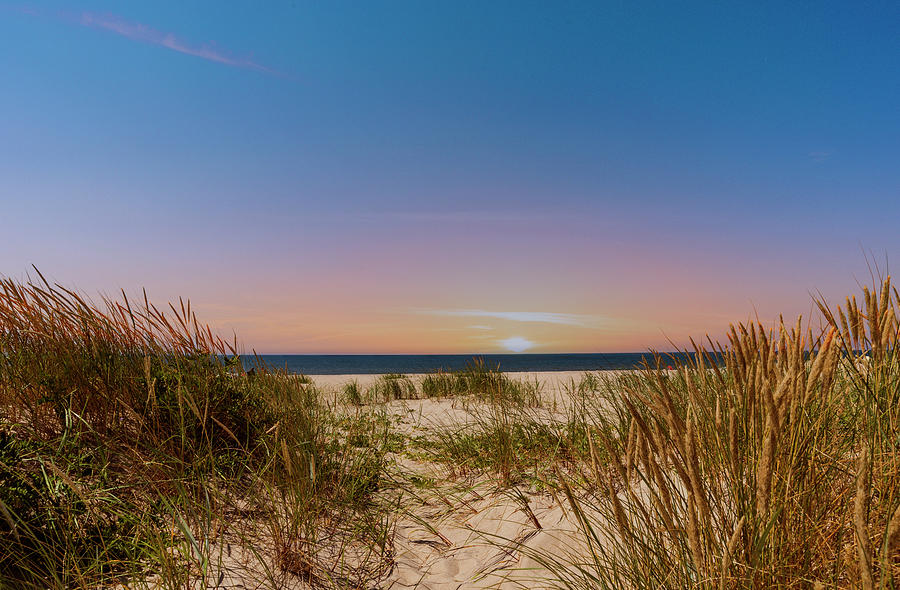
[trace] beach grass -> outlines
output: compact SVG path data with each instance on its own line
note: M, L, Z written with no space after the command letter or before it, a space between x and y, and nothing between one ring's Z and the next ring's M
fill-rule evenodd
M361 406L364 402L363 392L357 380L353 380L345 384L342 389L343 396L346 402L355 406Z
M197 321L187 301L159 310L145 298L138 305L124 297L95 302L42 279L34 282L0 281L0 546L0 587L68 588L150 583L157 587L183 587L238 571L275 585L288 572L307 580L357 580L378 571L377 562L390 551L389 523L373 500L384 476L385 437L366 436L367 445L359 445L359 430L370 434L370 425L338 418L309 382L258 366L246 373L234 349ZM254 564L232 560L233 544Z
M276 371L256 360L248 371L234 344L223 341L197 320L187 301L158 310L149 301L105 298L97 303L40 277L34 281L0 280L0 547L0 587L214 587L237 583L259 587L379 588L395 568L395 524L402 518L425 522L401 500L427 493L452 505L451 480L474 481L518 498L537 490L558 500L572 516L584 550L578 555L510 539L495 540L508 552L511 547L543 568L542 588L896 588L900 583L900 367L898 311L900 296L887 279L837 308L817 300L819 316L808 322L734 325L723 344L694 345L690 355L657 356L638 371L585 374L552 399L540 381L515 378L476 361L462 371L430 373L417 381L402 374L381 375L369 388L351 380L333 398L311 380ZM396 425L415 403L460 409L467 418L418 435L403 434ZM398 456L443 468L397 475Z
M767 328L759 324L733 326L726 345L695 346L693 360L681 360L669 371L664 361L622 378L609 395L594 397L594 411L588 412L592 447L605 450L610 461L591 461L592 476L581 482L562 478L563 489L590 550L590 559L580 563L545 552L533 556L553 572L557 588L896 588L900 582L900 364L896 313L900 298L887 279L876 289L864 289L862 305L849 297L840 309L817 300L824 328L814 330L802 321Z
M470 394L465 403L469 418L465 423L449 425L435 430L434 436L417 439L414 446L423 451L430 461L446 465L457 475L477 473L499 476L501 488L525 483L544 488L557 470L563 470L572 476L589 455L587 428L583 413L573 406L562 412L555 410L550 402L542 399L544 388L538 380L518 379L496 372L494 377L484 377L481 366L445 376L460 382L476 384L459 390ZM588 373L584 379L592 383L595 377ZM573 384L576 389L581 385Z
M380 376L367 392L368 399L383 402L407 399L417 399L418 393L415 383L405 374L389 373Z

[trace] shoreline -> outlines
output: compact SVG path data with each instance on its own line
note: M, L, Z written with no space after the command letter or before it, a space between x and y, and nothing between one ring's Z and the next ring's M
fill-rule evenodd
M521 381L539 381L543 387L558 391L573 381L576 385L585 373L603 373L612 376L616 374L629 371L625 369L608 369L610 370L587 371L523 371L519 372L501 371L502 374ZM381 377L391 373L370 373L366 374L325 374L321 375L303 374L320 387L336 388L355 381L359 386L364 387L372 385ZM422 379L434 373L411 373L403 374L418 385Z

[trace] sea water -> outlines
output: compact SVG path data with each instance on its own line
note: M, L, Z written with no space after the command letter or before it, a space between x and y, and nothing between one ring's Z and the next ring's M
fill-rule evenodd
M616 370L640 368L646 362L656 366L653 355L646 353L583 353L561 354L496 354L410 355L259 355L259 359L271 368L312 375L405 373L410 374L461 370L477 362L483 362L485 367L508 372L581 371ZM662 365L674 364L675 359L687 357L682 353L660 353L660 361ZM246 356L242 359L249 368L254 362L252 357Z

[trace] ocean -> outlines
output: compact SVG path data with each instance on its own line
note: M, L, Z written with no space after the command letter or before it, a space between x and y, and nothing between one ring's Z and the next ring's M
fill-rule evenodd
M483 361L487 367L507 372L580 371L589 371L639 368L645 360L651 362L653 358L651 353L575 353L569 354L492 354L470 355L259 355L260 359L270 368L311 375L404 373L408 374L433 372L439 370L450 371L463 369L477 360ZM673 357L685 357L678 353L662 353L663 362L668 364ZM244 356L245 365L252 366L252 358Z

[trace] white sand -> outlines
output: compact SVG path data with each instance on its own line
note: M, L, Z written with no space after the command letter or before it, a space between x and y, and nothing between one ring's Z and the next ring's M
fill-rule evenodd
M508 490L501 490L489 476L473 481L456 481L445 467L397 456L397 472L427 477L437 482L433 489L420 490L416 499L407 502L405 510L398 513L394 541L395 567L381 588L420 588L426 590L448 590L492 588L543 588L552 573L533 558L534 551L563 560L588 558L583 536L569 507L550 495L523 489L518 499ZM385 406L395 420L397 431L409 436L436 434L442 428L462 425L472 420L471 405L458 398L395 401ZM581 380L584 371L508 373L510 378L541 382L544 403L565 400L567 389ZM311 377L320 388L337 396L344 384L355 380L362 388L372 385L380 375L326 375ZM408 375L418 384L423 375ZM521 498L527 499L528 511L524 508Z
M502 489L492 475L462 477L445 466L401 454L393 455L392 476L405 483L398 509L393 515L392 564L369 588L440 590L549 588L554 575L544 559L550 558L561 564L591 562L590 553L570 506L558 497L519 486L518 490ZM409 436L440 436L440 430L469 424L484 404L460 397L394 401L387 404L367 406L353 411L387 411L396 432ZM266 588L275 587L302 590L312 587L300 577L261 567L259 559L268 560L273 542L267 531L254 531L244 540L252 540L259 554L236 544L211 567L212 577L226 587ZM567 402L567 388L580 382L583 372L508 373L511 378L540 381L544 402ZM362 388L372 385L380 375L328 375L311 377L324 394L340 401L343 384L356 380ZM412 486L413 478L433 482L432 486ZM548 417L559 417L546 407L535 411ZM409 375L416 383L424 375ZM195 587L211 587L208 580ZM353 587L345 583L338 583L338 587Z

